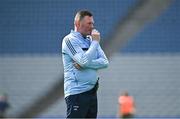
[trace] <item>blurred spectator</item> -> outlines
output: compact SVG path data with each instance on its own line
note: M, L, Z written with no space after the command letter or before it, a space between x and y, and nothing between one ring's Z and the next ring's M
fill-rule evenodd
M127 93L126 91L121 94L123 95L120 95L118 100L119 106L119 116L122 118L132 118L134 116L135 110L135 105L134 100L132 96L129 96L128 91Z
M0 118L4 118L5 116L6 111L9 107L8 98L6 94L0 94Z

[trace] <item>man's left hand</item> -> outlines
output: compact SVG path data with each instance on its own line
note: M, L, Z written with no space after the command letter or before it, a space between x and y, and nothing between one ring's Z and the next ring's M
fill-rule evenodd
M76 69L81 70L82 68L78 63L74 62L74 65Z

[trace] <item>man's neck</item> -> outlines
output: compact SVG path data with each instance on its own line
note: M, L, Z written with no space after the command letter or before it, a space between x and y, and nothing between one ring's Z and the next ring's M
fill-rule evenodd
M79 29L78 31L75 27L74 31L77 32L78 32L83 36L81 37L86 38L87 36L88 35L84 35Z

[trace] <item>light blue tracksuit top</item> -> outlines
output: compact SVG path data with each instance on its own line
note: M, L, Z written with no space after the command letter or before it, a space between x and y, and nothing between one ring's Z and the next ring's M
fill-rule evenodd
M104 53L99 44L97 41L91 40L91 38L85 38L78 32L71 30L71 33L64 37L63 41L62 42L62 56L64 68L64 89L65 97L66 97L70 95L78 94L92 89L96 83L98 79L97 73L98 69L106 68L107 67L109 63L107 58ZM75 63L75 62L79 64L82 68L79 70L75 68L73 64Z

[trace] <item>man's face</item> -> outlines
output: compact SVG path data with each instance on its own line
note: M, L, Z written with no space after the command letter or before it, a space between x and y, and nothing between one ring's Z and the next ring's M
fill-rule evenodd
M90 35L94 27L94 21L92 16L90 17L91 16L86 16L80 21L79 28L79 29L83 36L84 35L85 36Z

